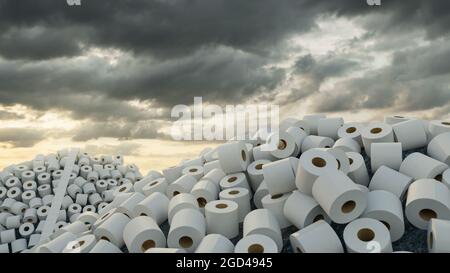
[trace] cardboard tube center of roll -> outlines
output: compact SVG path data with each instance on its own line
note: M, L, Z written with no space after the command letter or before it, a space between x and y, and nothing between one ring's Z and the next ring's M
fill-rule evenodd
M149 249L152 248L154 248L156 245L155 241L151 240L147 240L143 242L141 246L141 250L144 252Z
M382 132L382 128L377 127L372 129L369 131L373 134L377 134Z
M147 216L147 214L145 213L141 213L140 216Z
M440 175L437 175L434 179L440 182L442 182L442 178L443 178L442 174L438 174Z
M261 164L257 164L255 167L255 169L260 170L261 170L264 164L260 163Z
M154 186L154 185L158 184L158 181L155 181L151 183L150 186Z
M432 219L433 218L437 218L437 213L434 211L430 209L423 209L419 212L419 216L425 221L428 221Z
M31 223L33 222L33 219L29 218L31 219L28 219L28 222Z
M119 189L119 192L122 192L126 190L126 187L121 187L123 188Z
M10 192L12 193L10 194L15 194L17 192L14 190Z
M350 127L346 129L346 132L349 133L353 133L357 130L356 129L355 127Z
M239 194L239 191L237 190L233 190L229 192L230 195L234 195Z
M184 236L179 239L179 245L184 248L190 248L193 244L193 239L188 236Z
M90 223L89 222L85 222L83 223L87 226L90 226Z
M313 222L316 222L320 220L324 220L324 216L320 214L316 216L313 220Z
M248 248L248 253L264 253L264 247L260 244L255 243L255 244L250 245Z
M338 166L338 168L336 169L340 170L341 166L341 164L339 160L337 159L336 159Z
M429 244L431 250L433 248L433 244L434 238L433 232L430 232L429 239Z
M330 146L326 145L328 146L324 146L324 148L330 148Z
M368 242L373 240L375 236L375 234L372 229L366 228L362 228L364 229L360 229L357 234L358 239L365 242Z
M173 194L173 196L175 196L181 193L178 191L174 191Z
M298 247L296 247L296 251L299 253L303 253L303 251Z
M396 118L405 118L402 116L393 116Z
M26 225L24 228L24 231L28 231L29 229L28 225L27 227Z
M27 197L31 196L31 193L27 193L26 195Z
M243 149L241 152L241 156L243 161L246 161L246 157L247 157L246 153Z
M27 186L30 187L33 185L30 183L28 183Z
M387 228L389 231L390 229L390 227L389 223L388 223L384 221L379 220L381 221L380 222L384 224Z
M23 208L21 211L23 214L25 212L27 208Z
M227 181L230 183L231 183L237 180L237 177L233 176L234 177L230 177Z
M195 168L188 170L191 172L197 172L199 170Z
M104 240L110 242L109 238L105 237L107 236L103 236L99 239Z
M351 200L346 202L342 205L341 210L344 213L348 213L352 212L355 208L356 207L356 203L353 201Z
M326 161L323 159L319 157L314 157L312 160L312 164L317 167L321 168L326 166Z
M224 209L228 207L228 205L226 204L220 203L222 204L217 204L215 207L219 209Z
M197 200L199 207L203 208L207 204L207 200L205 198L201 197L200 197L198 198L197 199Z
M349 164L352 165L354 161L353 160L352 158L349 158Z
M446 122L442 122L443 125L450 126L450 121Z
M109 214L110 213L107 213L101 217L101 219L105 219Z
M272 196L271 195L271 199L278 199L282 197L284 195L282 194L276 194Z
M280 150L282 150L286 149L287 145L286 141L282 139L280 139L278 143L278 147L276 147Z
M46 209L42 209L42 213L46 213L48 211Z
M83 240L82 240L78 242L72 246L72 250L73 249L79 248L84 245L85 241Z

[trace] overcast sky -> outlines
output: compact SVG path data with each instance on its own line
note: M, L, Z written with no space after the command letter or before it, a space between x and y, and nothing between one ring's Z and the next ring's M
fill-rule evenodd
M129 162L135 162L145 170L163 168L195 155L208 144L202 143L173 143L167 134L170 123L170 109L177 104L193 104L193 96L202 96L204 102L217 104L268 103L281 105L281 116L302 116L306 113L323 112L331 116L343 116L348 120L379 120L389 114L400 114L432 119L450 118L450 0L416 0L406 1L382 0L381 7L368 6L365 0L320 1L316 0L245 0L205 0L201 1L161 0L155 1L133 0L81 0L82 6L68 6L65 0L0 0L0 167L30 159L37 153L47 153L63 147L77 146L98 153L123 153Z

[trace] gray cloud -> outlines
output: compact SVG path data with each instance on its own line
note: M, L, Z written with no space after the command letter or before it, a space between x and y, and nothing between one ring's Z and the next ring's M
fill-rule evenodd
M4 110L0 110L0 120L10 120L23 119L24 117L23 115L8 111Z
M137 155L139 154L139 150L142 146L143 145L137 143L131 142L122 142L116 145L86 145L84 149L86 151L91 154L96 155L106 154L109 155L119 155L128 156Z
M36 129L16 128L0 128L0 142L7 143L14 147L31 147L42 140L46 138L44 131Z

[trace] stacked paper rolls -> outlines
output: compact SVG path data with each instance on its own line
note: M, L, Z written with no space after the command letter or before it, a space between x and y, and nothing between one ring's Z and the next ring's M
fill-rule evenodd
M346 248L348 253L390 253L393 251L392 248L391 240L389 231L386 226L379 221L374 219L368 218L360 218L350 223L345 227L343 235Z
M306 121L309 126L311 135L317 135L318 131L318 123L320 119L325 118L326 118L326 115L322 114L310 114L304 116L303 120Z
M159 178L147 183L147 184L142 187L142 193L146 195L146 196L150 196L152 194L156 192L164 193L164 195L167 191L168 185L165 178Z
M209 234L220 234L224 236L229 239L235 237L239 235L239 217L238 206L236 202L229 200L217 200L208 203L205 207L205 212L207 232Z
M230 200L236 202L238 205L239 218L239 222L243 222L246 215L251 211L251 207L249 190L245 188L236 187L236 188L227 189L219 193L219 196L221 200ZM256 198L256 194L255 192L255 197L253 198Z
M207 203L211 201L215 200L218 198L219 190L215 183L212 182L208 180L202 180L195 184L191 192L192 195L196 198L200 208L204 208Z
M69 242L63 250L62 252L65 253L89 253L93 248L96 244L97 242L94 235L90 234L89 234L82 236L73 241Z
M221 190L230 189L228 188L242 187L247 188L250 192L250 187L247 181L246 175L243 173L235 173L225 176L220 182L220 186Z
M99 240L107 240L115 245L119 248L124 247L123 234L123 230L130 220L130 218L125 215L121 213L114 213L108 218L99 226L95 229L94 234Z
M301 151L301 146L305 137L307 137L307 133L303 130L298 127L289 127L286 131L286 133L290 134L293 138L295 142L295 151L293 155L291 156L298 156L298 155Z
M166 221L168 217L168 213L169 199L163 193L155 192L141 201L134 207L133 212L134 217L143 216L149 216L153 218L157 223L159 225Z
M262 201L261 203L262 198L268 194L269 194L265 181L263 181L258 188L255 193L253 197L253 201L256 207L258 208L262 208Z
M189 193L197 182L197 181L194 176L190 175L191 174L187 174L182 176L168 186L167 190L167 194L169 198L171 198L181 193Z
M294 252L299 253L344 253L343 247L338 236L328 223L322 220L320 220L290 235L290 242Z
M350 123L346 123L341 127L338 130L338 137L341 138L349 138L355 141L359 144L359 146L363 145L362 143L361 132L363 127L360 123L352 122Z
M189 174L193 176L197 180L199 180L204 174L204 170L202 166L198 165L195 165L186 167L182 170L182 172L183 175Z
M180 210L174 215L171 223L170 230L168 235L167 242L168 246L172 248L181 248L189 252L193 252L197 247L205 235L206 230L205 223L205 218L199 211L195 209L186 208Z
M270 134L267 141L268 144L275 145L274 149L271 149L271 153L275 158L280 159L286 158L292 156L295 152L296 154L296 143L293 136L286 132L282 131L279 132Z
M394 136L392 128L392 126L384 123L374 123L362 129L361 134L364 147L367 155L370 156L371 152L371 144L373 143L388 142L394 142Z
M183 193L179 193L181 194L177 195L170 200L168 210L168 220L170 225L172 220L172 219L175 214L179 211L183 209L188 208L199 210L199 206L197 201L195 197L191 194Z
M384 118L384 122L391 125L395 125L394 124L409 120L409 118L403 116L397 115L393 116L385 116Z
M361 147L359 143L351 138L347 137L343 137L343 138L338 139L333 146L333 148L341 149L342 151L346 152L350 152L361 153Z
M252 234L260 234L265 235L269 237L276 242L277 246L277 252L280 252L282 248L282 239L280 227L275 217L269 210L265 209L257 209L250 212L245 218L243 226L243 236L245 237Z
M123 231L123 238L126 245L130 253L142 253L151 248L156 247L166 247L166 239L163 233L156 222L151 217L143 216L138 216L130 221L125 227Z
M429 122L429 130L431 134L432 137L435 137L443 133L450 132L450 121L434 120Z

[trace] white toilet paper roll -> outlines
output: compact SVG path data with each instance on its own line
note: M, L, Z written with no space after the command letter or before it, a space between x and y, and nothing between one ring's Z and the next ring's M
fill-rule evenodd
M31 223L33 224L37 222L37 209L33 208L27 208L25 212L23 218L23 222L27 223Z
M218 199L219 189L216 185L216 184L208 180L202 180L195 184L191 191L191 193L197 200L198 204L200 208L204 208L207 203L211 201L216 200Z
M342 253L344 252L342 244L339 238L335 232L329 224L322 220L321 220L309 225L294 233L290 235L289 239L293 250L297 253Z
M271 151L269 145L264 143L264 144L257 146L254 147L252 151L253 156L255 161L258 160L265 160L274 161L278 159L272 155L270 151Z
M438 176L442 174L445 170L449 168L449 166L443 163L425 155L417 152L409 155L405 158L400 167L399 171L404 174L414 178L414 179L431 178L439 178Z
M103 201L103 200L100 195L101 194L95 193L94 194L90 194L88 198L89 205L90 204L94 206L96 206Z
M119 186L114 189L114 196L116 196L121 193L129 193L133 191L133 184L131 183L126 183Z
M150 248L144 253L185 253L187 252L183 249L173 248Z
M340 171L335 170L326 173L319 177L315 182L312 189L312 194L314 198L333 221L341 224L350 222L360 216L366 208L367 204L366 194L349 178L345 174Z
M432 137L436 137L438 135L443 133L450 132L450 121L434 120L433 120L429 122L429 130L431 134Z
M130 196L117 207L117 212L122 213L129 217L130 218L132 218L134 214L134 210L137 205L146 198L143 194L139 193L132 193L131 196Z
M394 136L392 126L388 124L382 123L374 123L362 129L361 134L364 147L365 150L367 155L370 156L371 152L370 148L372 143L389 142L394 142Z
M123 236L123 230L130 220L130 218L125 215L121 213L116 212L109 217L99 226L94 230L94 234L98 240L104 240L108 241L112 243L119 248L123 247L124 243Z
M367 168L365 164L364 159L360 154L352 152L349 152L345 154L348 156L350 165L349 168L348 177L352 179L355 183L365 186L368 186L370 180Z
M385 116L384 118L384 122L391 125L395 125L394 124L409 120L409 118L400 115L397 115L393 116Z
M292 156L296 151L296 143L293 137L288 133L283 131L279 131L281 132L271 133L268 137L267 142L268 144L277 143L276 146L271 149L270 148L270 152L275 158L280 159L286 158Z
M85 233L85 232L89 231L88 227L84 222L78 221L73 221L75 222L66 225L52 235L53 238L55 238L59 236L65 232L69 232L78 236Z
M400 200L404 200L409 186L414 179L394 170L385 166L381 166L375 173L372 178L369 187L371 191L379 190L383 190L388 191L396 195Z
M211 170L216 169L221 169L220 161L218 160L213 160L215 161L208 162L203 166L205 175L209 173Z
M245 188L237 187L236 188L232 188L224 190L219 193L219 196L221 200L230 200L235 202L238 204L239 220L240 223L244 221L245 216L251 211L251 207L249 190ZM256 198L256 193L255 196Z
M182 171L183 176L184 175L188 174L193 176L197 180L198 180L203 177L204 173L203 167L199 165L195 165L191 166L185 167Z
M220 234L230 239L235 237L239 235L239 218L238 205L236 202L229 200L216 200L208 203L205 207L206 228L207 234Z
M183 166L175 166L162 170L164 176L168 184L170 184L172 183L180 177L181 177L182 173L182 170Z
M14 229L9 229L0 232L0 240L2 244L5 244L10 243L16 240L16 236L15 231Z
M243 227L243 236L245 237L254 234L260 234L265 235L269 237L276 242L277 246L277 252L280 252L282 249L282 239L280 227L275 216L269 210L265 209L257 209L252 211L245 217Z
M61 235L47 243L43 244L39 249L40 253L61 253L68 243L72 241L76 240L77 236L69 232L66 232Z
M224 177L220 182L220 186L221 190L230 189L228 188L242 187L246 188L250 191L250 187L247 181L246 175L243 173L233 173L235 174L230 174Z
M291 164L291 158L287 158L269 163L263 165L262 170L265 183L270 194L273 195L281 194L291 192L296 189L295 178L293 167Z
M403 152L404 151L415 149L426 146L427 144L427 135L423 125L422 121L418 120L408 120L392 125L393 130L397 141L402 143Z
M86 194L78 194L77 193L75 202L80 205L82 206L86 206L88 201L88 195ZM111 191L111 197L109 201L112 201L113 197L112 194L113 196L113 191Z
M21 175L22 184L23 183L29 181L34 181L35 179L35 173L31 170L26 170L28 171L24 171Z
M41 220L41 221L46 219L48 212L50 209L50 207L46 206L42 206L37 209L37 215L39 220Z
M18 188L22 187L22 185L20 179L16 177L12 177L8 179L7 179L5 183L5 186L9 189L13 188L14 187L20 187Z
M189 252L194 252L197 247L205 235L206 228L205 219L203 215L196 209L185 208L177 212L173 217L171 224L170 229L167 240L168 247L175 248L181 248Z
M90 234L88 234L80 237L73 241L69 242L63 250L62 253L89 253L93 248L96 245L97 241L94 235Z
M311 135L317 135L318 131L318 121L323 118L326 118L326 115L322 114L312 114L308 115L305 115L303 118L304 122L305 120L309 126Z
M134 217L143 216L147 216L151 217L156 221L159 226L166 221L168 217L168 213L169 199L163 193L155 192L149 196L144 199L135 206L133 212Z
M263 208L267 209L272 212L272 213L276 218L279 225L281 229L291 226L291 222L285 217L284 212L284 206L291 193L285 193L283 194L279 194L273 195L273 196L269 194L264 197L261 201L263 206Z
M27 223L23 223L19 228L19 235L23 238L29 238L33 233L35 229L33 224L28 222Z
M166 239L163 233L153 218L146 216L138 216L130 221L125 227L123 231L123 238L126 245L130 253L143 253L147 250L154 247L166 247Z
M301 155L297 170L295 179L295 183L298 189L302 192L311 196L312 192L312 188L316 178L325 173L333 170L337 170L338 166L336 159L330 154L324 151L316 149L311 149Z
M31 208L35 208L36 209L41 206L42 206L42 199L40 197L36 197L32 199L31 199L29 203L29 207Z
M303 141L307 136L308 135L305 131L298 127L288 127L290 128L286 129L286 133L290 134L293 138L295 142L296 146L295 153L291 156L299 156L297 155L301 152L301 148Z
M181 193L189 193L197 182L197 181L195 177L189 174L185 174L169 185L167 189L167 195L170 199L171 198Z
M222 170L227 174L229 174L244 171L246 170L249 163L249 159L248 152L245 146L242 142L233 142L227 143L222 145L217 148L218 154L218 158L220 162Z
M318 120L318 135L331 138L335 140L338 138L338 132L339 128L341 128L344 123L344 121L342 117L338 117L336 118L322 118Z
M100 215L94 212L83 212L78 216L76 220L82 222L90 229L92 225L96 222Z
M334 144L334 140L328 137L317 136L313 135L308 135L310 136L305 137L302 143L301 152L304 153L309 150L315 148L331 148Z
M23 238L22 239L18 239L12 242L11 243L11 252L13 253L17 253L21 252L27 248L27 240Z
M247 171L252 189L254 190L252 191L256 191L260 184L264 179L263 170L263 166L271 162L270 160L257 160L253 162L248 166Z
M25 203L17 201L18 202L14 202L11 206L11 208L10 210L13 214L20 215L22 216L25 212L28 207Z
M234 252L237 253L279 253L278 247L275 241L271 238L265 235L261 234L252 234L247 236L246 236L240 240L236 244Z
M171 222L173 217L176 213L182 209L189 208L199 210L199 206L197 201L195 197L191 194L187 193L180 193L172 198L169 203L168 212L168 217L169 225Z
M17 201L11 198L7 197L8 198L5 198L1 206L3 212L11 212L12 207Z
M5 187L1 186L0 187L0 201L3 201L6 197L7 189Z
M429 143L427 147L427 154L431 157L448 165L450 165L450 132L446 133L443 133L433 138Z
M284 205L283 209L283 213L287 220L294 225L299 229L301 229L307 226L320 220L324 220L330 224L331 220L325 212L315 200L311 197L298 191L293 191L291 195L287 199Z
M68 207L67 212L69 218L73 215L79 213L81 213L82 209L82 206L76 203L75 203L73 204L72 204Z
M91 194L96 193L96 189L95 184L91 182L88 182L84 184L82 188L83 189L83 193L87 194Z
M22 190L18 187L10 187L12 188L8 189L6 196L9 198L13 199L17 201L21 201L22 200L21 198Z
M234 251L234 246L232 242L227 238L224 236L220 234L210 234L206 236L205 236L200 243L195 251L195 253L233 253Z
M19 228L21 224L21 219L23 218L19 215L13 215L15 216L10 216L6 218L6 223L5 227L8 229L15 229Z
M37 183L34 181L28 181L24 183L23 184L23 190L26 191L36 191L37 187Z
M106 181L107 180L101 179L99 180L95 183L95 185L97 193L101 193L105 191L106 189L107 191L108 185Z
M450 190L443 184L433 179L419 179L411 184L408 191L406 204L405 207L405 215L410 223L420 229L427 229L429 220L434 218L450 220Z
M333 156L336 160L337 162L337 169L341 171L346 174L349 172L350 166L349 159L345 152L340 149L334 148L319 148L319 149L327 152Z
M390 192L381 190L376 190L368 193L367 199L368 201L367 207L362 216L364 218L372 218L378 220L384 224L389 230L392 242L399 240L403 235L405 230L405 226L404 222L402 205L400 200L397 196Z
M144 195L148 196L155 192L159 192L165 194L166 194L168 186L168 183L167 183L165 178L158 178L148 183L142 187L142 191L144 194Z
M447 169L442 175L442 181L450 190L450 169Z
M363 126L361 123L353 122L349 122L351 123L346 123L341 127L338 130L338 136L341 140L342 138L347 139L351 139L355 141L359 146L360 148L363 144L362 143L361 133Z
M450 253L450 239L448 235L450 231L450 221L446 220L436 219L431 219L429 222L427 235L428 241L427 239L428 253Z
M403 159L402 156L402 143L396 142L398 143L373 143L371 146L371 163L372 173L376 172L377 169L383 165L387 167L391 168L395 170L399 170Z
M306 133L308 136L310 133L310 127L308 122L304 120L300 120L296 118L291 118L289 117L280 122L279 129L281 131L286 131L290 128L296 128L300 129Z
M89 252L90 253L122 253L122 251L116 246L110 242L105 240L99 240L96 244Z
M368 218L361 218L352 222L345 227L343 235L347 251L351 253L370 253L374 251L384 253L390 253L393 251L392 248L391 240L389 231L385 225L379 221L374 219Z

